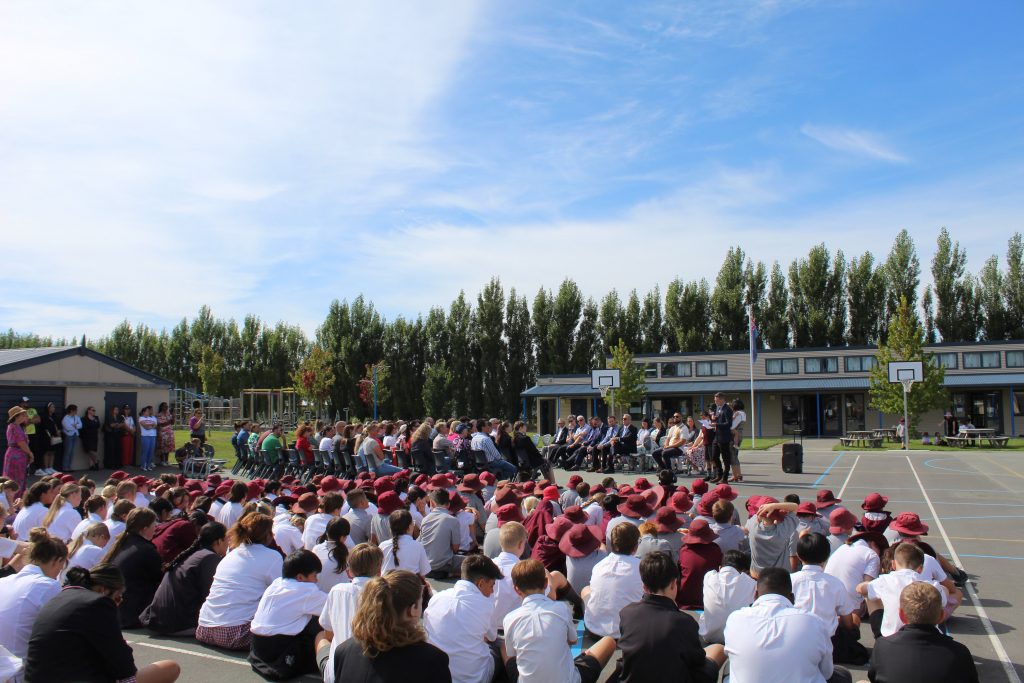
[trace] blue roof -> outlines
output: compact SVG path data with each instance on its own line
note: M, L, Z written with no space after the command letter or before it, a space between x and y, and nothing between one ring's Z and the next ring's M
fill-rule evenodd
M944 386L951 387L1005 386L1010 385L1024 386L1024 373L978 373L976 374L946 374L944 381Z

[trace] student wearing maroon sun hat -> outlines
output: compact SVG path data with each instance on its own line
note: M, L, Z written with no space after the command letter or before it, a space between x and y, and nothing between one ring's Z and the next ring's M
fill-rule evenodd
M891 545L895 545L900 542L909 542L918 545L925 554L924 567L922 574L928 579L936 581L945 585L950 594L954 593L952 584L963 586L968 578L964 571L956 567L944 557L938 554L931 545L925 542L921 537L928 534L929 527L922 522L917 514L912 512L902 512L897 515L890 525L884 535Z
M606 555L602 548L602 537L599 526L584 524L576 524L563 534L559 542L559 548L566 555L567 575L568 582L577 593L581 593L585 587L590 585L593 569Z
M874 491L866 496L861 506L864 511L861 521L861 525L865 531L875 532L884 534L888 528L892 520L892 514L884 509L890 499Z
M832 511L840 507L841 499L836 498L831 490L827 489L822 489L817 492L815 503L817 511L827 520Z
M830 553L834 553L839 547L845 544L852 533L855 527L857 521L855 515L846 509L836 509L831 514L829 520L829 534L828 539L830 546Z
M678 555L681 577L676 602L683 609L703 609L703 593L704 575L720 567L723 555L721 548L714 541L719 537L703 519L693 520L683 539L683 546Z

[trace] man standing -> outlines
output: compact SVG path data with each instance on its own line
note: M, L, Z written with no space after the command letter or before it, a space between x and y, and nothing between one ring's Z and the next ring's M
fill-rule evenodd
M723 394L720 392L715 394L714 399L716 407L713 418L713 422L715 429L715 438L713 446L712 458L713 466L717 469L708 482L724 482L728 481L731 458L732 429L733 409L725 402Z

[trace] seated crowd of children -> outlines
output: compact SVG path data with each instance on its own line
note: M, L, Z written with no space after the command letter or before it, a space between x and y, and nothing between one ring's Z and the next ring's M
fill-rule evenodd
M169 637L192 637L210 647L246 651L253 670L272 681L318 672L326 683L346 681L488 683L495 680L594 682L605 673L617 681L717 681L727 661L731 683L852 680L843 664L868 664L872 682L977 681L971 653L942 631L960 602L965 575L921 539L929 529L912 511L891 516L885 495L870 493L856 515L825 489L811 502L754 495L739 506L736 488L695 479L686 488L663 470L654 485L644 477L619 485L611 476L592 486L575 474L562 489L550 481L498 482L492 474L416 474L404 470L388 475L363 473L351 480L319 475L307 486L286 475L279 481L232 481L212 474L205 482L166 473L156 480L115 472L103 486L67 475L40 479L19 499L0 481L0 511L7 519L8 538L0 538L0 643L23 680L174 681L180 668L169 660L138 668L120 629L141 627ZM863 621L876 636L872 656L860 641ZM428 579L456 579L452 587L434 592Z

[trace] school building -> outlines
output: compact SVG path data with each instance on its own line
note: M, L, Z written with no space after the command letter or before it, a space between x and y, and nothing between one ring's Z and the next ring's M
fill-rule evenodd
M754 406L746 405L748 432L767 437L788 435L801 428L804 437L838 437L849 431L895 426L901 416L883 414L869 407L869 373L875 363L876 346L760 350L754 363ZM918 422L919 431L938 432L944 412L949 409L962 422L967 418L977 427L995 428L998 434L1019 435L1024 429L1024 340L992 342L940 343L926 348L945 369L944 385L949 394L948 406L927 413ZM734 397L750 404L750 356L746 350L737 351L639 355L634 358L646 371L646 394L642 402L628 407L635 419L644 416L665 418L675 412L697 416L704 407L713 405L713 395L721 390L730 402ZM540 434L552 433L558 418L570 415L607 416L607 407L587 375L552 375L539 377L536 385L522 393L525 408L535 415ZM626 412L624 405L615 412Z

